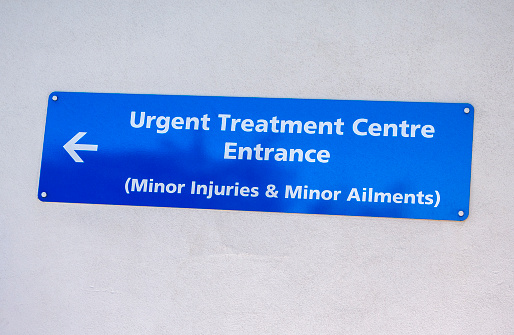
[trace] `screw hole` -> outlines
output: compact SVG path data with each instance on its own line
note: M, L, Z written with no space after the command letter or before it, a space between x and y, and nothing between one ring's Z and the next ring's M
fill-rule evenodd
M470 111L470 109L469 108L465 108L464 111L464 113L468 114Z
M459 211L458 214L461 218L462 217L464 216L464 211Z
M42 192L41 195L42 198L46 198L47 197L47 193L46 192Z
M52 100L55 101L59 100L58 99L58 98L55 94L53 97L52 95Z

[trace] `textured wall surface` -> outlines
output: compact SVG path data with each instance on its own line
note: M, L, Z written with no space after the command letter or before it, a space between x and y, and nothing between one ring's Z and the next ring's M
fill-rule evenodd
M514 1L235 1L0 1L0 334L346 334L514 334ZM48 94L54 90L71 91L412 101L469 102L475 106L475 119L470 217L462 222L182 209L46 203L36 200Z

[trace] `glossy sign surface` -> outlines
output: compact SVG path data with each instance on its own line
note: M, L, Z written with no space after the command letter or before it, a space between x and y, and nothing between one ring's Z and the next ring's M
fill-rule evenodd
M55 202L151 206L254 211L451 220L463 220L468 217L474 109L469 103L433 103L222 97L54 92L49 97L38 194L40 201Z

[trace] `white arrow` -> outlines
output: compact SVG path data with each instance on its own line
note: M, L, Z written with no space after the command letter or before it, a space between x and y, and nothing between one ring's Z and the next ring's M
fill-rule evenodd
M85 134L86 136L86 132L79 132L70 140L63 146L64 148L73 159L76 162L83 162L83 161L80 157L75 151L77 150L90 151L97 151L98 147L98 145L85 144L77 144L78 140L80 140Z

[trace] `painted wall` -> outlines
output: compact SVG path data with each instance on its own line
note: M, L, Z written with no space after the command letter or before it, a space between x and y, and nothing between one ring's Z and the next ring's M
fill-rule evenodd
M510 0L488 1L181 1L1 1L0 10L0 334L347 334L514 334L514 322L514 2ZM409 101L469 102L475 106L475 118L470 217L464 222L374 218L46 203L36 200L48 94L54 90L71 91Z

